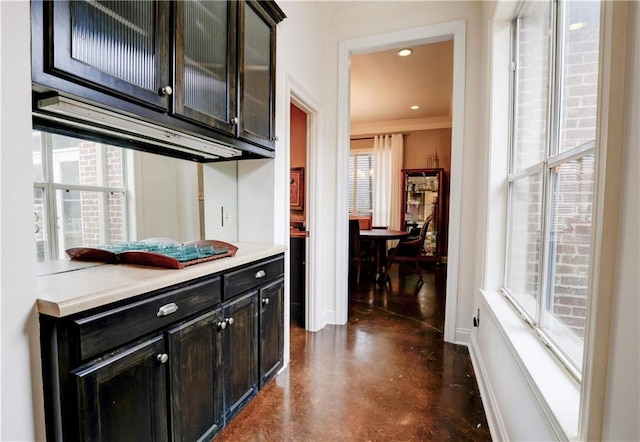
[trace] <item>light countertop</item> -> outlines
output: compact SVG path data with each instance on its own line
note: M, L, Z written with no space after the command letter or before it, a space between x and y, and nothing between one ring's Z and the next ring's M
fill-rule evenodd
M63 317L163 288L246 264L284 252L287 248L283 245L248 243L232 243L239 248L235 256L189 266L179 270L123 264L109 264L83 263L68 260L56 261L52 264L44 264L39 268L37 282L37 307L39 313L57 317Z

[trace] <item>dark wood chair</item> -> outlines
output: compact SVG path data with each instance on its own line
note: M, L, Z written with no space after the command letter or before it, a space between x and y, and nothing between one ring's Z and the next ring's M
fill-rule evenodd
M349 226L349 279L351 280L353 266L355 269L356 282L358 283L360 279L361 268L363 263L360 234L360 225L358 219L349 219Z
M432 215L429 215L423 224L417 237L413 236L408 237L399 241L396 247L389 249L385 270L384 281L389 280L389 274L391 266L394 262L403 261L409 261L413 260L415 263L415 269L422 280L420 265L420 257L424 244L428 228L432 220Z

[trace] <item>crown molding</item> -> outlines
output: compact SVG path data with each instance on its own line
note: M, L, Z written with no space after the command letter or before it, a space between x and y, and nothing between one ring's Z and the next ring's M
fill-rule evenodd
M391 120L374 122L356 123L351 124L350 129L350 135L354 136L373 135L387 133L393 133L450 128L452 127L451 116L442 116L440 117L435 117L399 120Z

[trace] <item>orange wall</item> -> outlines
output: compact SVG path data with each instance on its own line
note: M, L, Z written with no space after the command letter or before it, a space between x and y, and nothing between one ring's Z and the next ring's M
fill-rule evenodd
M404 138L404 163L403 168L410 169L428 168L427 160L429 155L437 152L440 168L444 168L447 175L449 174L451 162L451 128L445 129L437 129L411 132Z
M408 132L404 139L404 147L403 168L408 169L428 168L428 156L436 152L438 156L440 168L444 168L447 175L449 176L451 160L451 128L439 129ZM359 140L352 140L349 147L353 150L364 149L373 149L373 138L368 138Z
M307 132L307 115L300 109L291 103L290 108L290 167L305 167L305 185L307 181L306 154ZM290 211L290 217L291 221L305 221L306 217L306 205L307 201L305 200L305 211Z

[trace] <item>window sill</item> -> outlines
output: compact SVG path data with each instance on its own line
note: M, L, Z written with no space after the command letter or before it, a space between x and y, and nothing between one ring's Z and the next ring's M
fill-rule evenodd
M502 293L495 291L489 291L481 290L488 311L493 317L518 365L522 369L522 373L530 386L541 408L557 434L569 440L578 440L578 429L580 409L580 385L555 356L542 342L537 335L522 319Z

